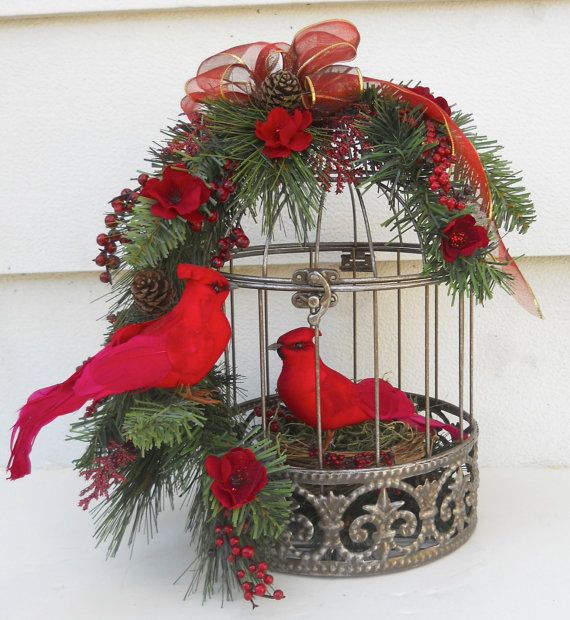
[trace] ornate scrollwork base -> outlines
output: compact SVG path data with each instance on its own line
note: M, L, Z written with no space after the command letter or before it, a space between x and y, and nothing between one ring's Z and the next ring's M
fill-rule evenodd
M315 470L290 468L289 473L293 482L296 508L288 527L279 544L269 552L273 570L308 575L349 576L389 572L414 567L436 559L453 551L468 539L476 526L478 477L477 460L477 426L472 422L469 438L430 458L403 465L362 470Z

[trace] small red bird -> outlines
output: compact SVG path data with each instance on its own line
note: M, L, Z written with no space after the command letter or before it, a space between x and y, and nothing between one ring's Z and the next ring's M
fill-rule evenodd
M277 392L284 403L293 415L312 427L317 427L316 404L315 356L314 329L303 327L284 333L270 349L276 350L283 361L283 367L277 383ZM373 377L355 383L326 365L320 360L321 407L322 430L332 430L374 419L375 399ZM425 430L426 425L425 418L417 414L413 404L405 393L394 387L385 380L379 379L380 417L382 421L400 421L420 430ZM455 440L459 437L459 430L453 426L431 419L430 428L444 429L450 433Z
M36 436L41 428L59 416L76 411L89 400L97 401L108 396L129 391L138 391L154 388L172 388L196 385L208 374L226 347L231 334L231 329L222 307L230 288L228 281L220 274L208 268L181 263L177 271L178 278L186 280L185 289L177 305L167 314L155 320L126 326L117 330L108 344L93 357L89 359L66 381L34 392L20 411L18 419L12 430L11 456L8 466L11 479L18 479L30 473L31 465L29 456Z

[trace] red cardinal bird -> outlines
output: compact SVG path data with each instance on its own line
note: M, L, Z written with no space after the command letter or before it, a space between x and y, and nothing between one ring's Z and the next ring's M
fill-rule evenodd
M170 312L156 320L130 325L117 330L108 344L93 357L89 359L70 377L62 383L35 391L22 408L12 433L11 456L8 466L11 480L30 474L31 466L29 455L36 436L41 428L59 416L76 411L89 400L97 400L119 393L157 388L174 388L178 386L192 386L200 382L212 368L226 347L232 330L221 308L230 288L228 281L220 274L208 268L181 263L177 272L178 277L186 281L185 289L178 303Z
M280 337L277 342L269 348L277 351L283 362L283 367L277 383L277 392L291 413L311 427L317 427L315 387L315 346L313 341L314 329L303 327L288 332ZM365 379L358 383L353 382L341 374L325 365L321 359L320 364L321 403L322 430L332 430L374 419L375 400L374 389L374 379ZM400 421L420 430L424 430L426 426L425 418L417 414L413 404L405 394L386 381L379 379L380 418L384 421ZM458 429L453 426L431 419L430 428L445 429L456 439L460 436Z

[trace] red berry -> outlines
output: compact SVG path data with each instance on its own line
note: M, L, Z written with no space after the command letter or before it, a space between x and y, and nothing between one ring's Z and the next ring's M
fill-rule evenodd
M261 580L264 579L265 575L265 572L261 570L258 570L256 573L256 577Z
M214 531L215 531L216 535L217 534L223 533L221 532L223 531L221 526L216 526Z
M105 266L107 263L107 258L106 254L102 253L100 253L94 260L95 264L98 266Z
M218 548L222 546L223 546L224 542L223 538L219 537L218 536L215 540L215 544Z
M113 200L111 204L113 208L116 213L122 213L126 210L124 202L122 200L116 199L117 200Z
M242 550L239 546L232 546L231 551L232 555L234 556L238 556L241 554Z
M230 250L226 249L227 250L221 250L219 254L219 256L222 260L224 262L228 261L231 258L232 254Z
M254 588L254 592L256 596L264 596L266 592L266 587L264 584L258 583L260 584L256 584Z
M218 221L219 217L218 213L216 212L212 212L207 218L208 222L212 223L216 223Z
M439 199L439 204L444 205L444 206L448 204L448 200L450 200L445 196L441 196Z
M125 236L121 236L119 240L122 244L126 244L130 243L130 239L129 238Z
M214 256L211 260L211 266L216 269L220 269L223 266L224 262L220 256Z
M242 248L246 248L250 245L250 241L248 237L247 236L242 234L242 235L238 236L236 240L236 243L237 247Z
M144 186L147 182L149 178L149 175L142 173L138 176L137 180L139 184L139 185Z
M229 536L231 536L232 535L234 530L232 526L230 525L225 525L223 529L224 533Z
M117 224L117 219L115 215L111 214L105 216L104 222L107 227L112 228L116 226Z
M440 187L439 183L431 183L430 186L431 191L435 191L434 192L440 189Z
M430 183L434 183L438 182L438 177L435 175L431 175L428 180Z
M436 163L437 163L441 162L442 158L440 154L435 153L432 157L433 161Z
M117 249L117 245L114 242L110 241L106 246L105 248L107 252L111 254L115 253Z
M110 269L115 269L119 268L120 264L120 260L117 256L113 255L110 255L107 260L107 264Z
M241 227L236 227L232 229L231 233L237 237L244 235L244 233Z
M223 250L225 250L229 248L231 244L230 240L226 237L221 239L218 241L218 247Z
M270 430L273 432L277 432L280 430L280 426L278 422L277 421L273 421L270 425Z
M227 558L227 562L231 564L235 563L235 556L234 556L230 554Z
M265 562L260 562L258 565L258 569L262 571L266 571L268 567L268 564Z
M251 582L244 582L242 585L242 589L245 591L250 591L252 588L253 587Z
M110 276L106 271L99 274L99 278L102 283L108 284L110 281Z
M244 546L241 551L241 555L246 559L251 559L254 555L255 552L252 546Z
M277 600L280 600L284 598L284 594L282 590L278 589L276 590L275 590L273 594L273 598Z
M455 208L457 204L457 200L454 198L448 198L447 201L447 205L449 209L453 209Z
M244 572L246 571L239 569L236 573L237 576L240 580L244 578L246 573Z
M252 601L252 600L254 596L252 592L250 591L245 591L243 596L246 601Z
M131 194L132 192L133 191L129 188L123 188L125 189L121 190L121 196L127 196Z
M271 575L265 575L264 579L264 583L268 585L270 585L273 583L274 579L275 578Z
M217 192L218 200L223 203L227 201L230 195L230 192L224 187L218 187Z
M231 547L238 545L240 541L239 538L234 536L229 539L229 543Z
M96 240L97 244L101 246L105 246L109 240L109 236L104 233L100 233L97 237Z
M203 222L191 222L190 225L192 231L195 232L201 232L203 229Z
M249 572L252 573L256 572L257 569L256 565L252 563L248 567Z
M462 210L466 208L466 204L463 202L458 202L456 208L458 210Z

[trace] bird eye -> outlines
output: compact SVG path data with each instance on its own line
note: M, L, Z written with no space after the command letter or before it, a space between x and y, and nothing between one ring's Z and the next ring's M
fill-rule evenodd
M216 283L212 283L212 285L211 285L213 289L216 293L219 293L221 289L220 290L220 286Z
M293 344L293 348L299 350L304 348L304 343L300 342Z

